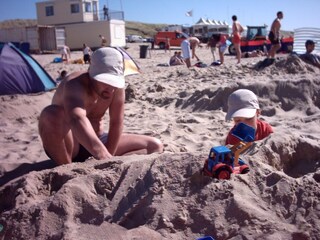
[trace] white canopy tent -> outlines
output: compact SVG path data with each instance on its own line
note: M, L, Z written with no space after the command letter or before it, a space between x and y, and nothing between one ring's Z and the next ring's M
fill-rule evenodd
M200 37L208 38L214 33L221 32L225 33L229 33L231 28L227 22L226 21L222 21L207 19L201 18L192 26L194 35Z

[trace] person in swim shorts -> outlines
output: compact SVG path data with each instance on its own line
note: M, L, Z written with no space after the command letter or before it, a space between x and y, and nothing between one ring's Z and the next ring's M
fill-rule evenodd
M207 46L207 48L210 48L212 54L213 60L214 63L216 60L215 55L217 43L218 43L220 39L220 35L218 34L212 34L212 35L208 41Z
M41 113L39 119L39 133L42 141L43 147L48 156L59 165L66 164L76 161L85 161L88 157L92 156L97 159L109 159L113 156L118 156L130 154L147 154L163 151L163 145L159 139L153 137L135 134L123 133L125 90L124 58L121 52L114 48L110 47L102 47L95 51L91 57L91 63L87 71L80 71L69 74L59 85L53 97L51 105L44 108ZM104 130L104 121L106 112L108 112L109 128L107 135Z
M227 36L224 34L220 34L219 41L217 45L218 46L220 61L220 65L224 63L224 55L225 51L227 48Z
M232 17L233 22L232 29L232 42L235 48L236 52L237 63L240 63L241 59L241 34L243 31L244 30L241 24L237 21L237 17L238 16L234 15Z
M270 31L268 37L271 43L271 47L268 53L268 58L272 59L273 60L275 59L275 55L277 51L281 48L281 42L280 33L281 23L281 19L283 19L283 13L284 12L281 11L277 12L277 17L273 22L271 26Z

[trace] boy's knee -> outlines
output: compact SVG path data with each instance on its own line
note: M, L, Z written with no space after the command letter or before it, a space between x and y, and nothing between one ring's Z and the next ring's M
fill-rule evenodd
M46 107L41 113L39 117L38 123L38 127L40 135L44 134L43 133L43 131L47 132L54 131L61 125L62 121L60 121L64 118L63 114L64 116L63 110L60 109L60 107L51 105L51 106Z
M156 138L151 138L153 139L149 142L148 147L148 151L149 155L151 153L159 152L159 153L163 152L163 148L164 148L163 144L160 140Z
M56 121L56 119L60 119L62 118L63 110L62 108L58 106L51 105L44 108L39 117L39 121L43 122L47 122Z

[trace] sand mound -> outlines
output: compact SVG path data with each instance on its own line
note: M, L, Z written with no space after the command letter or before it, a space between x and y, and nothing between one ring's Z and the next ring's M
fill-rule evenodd
M252 66L264 59L258 58L244 59L238 66L234 57L226 56L226 65L203 68L193 68L189 70L184 66L158 67L171 54L153 50L149 59L138 59L139 45L131 45L129 51L142 67L143 74L127 77L125 120L125 132L144 134L159 137L165 144L165 153L157 155L116 157L109 161L91 159L86 162L56 167L43 151L38 135L37 124L40 111L50 103L53 92L36 95L1 96L0 112L1 138L0 193L0 224L4 227L0 234L1 239L146 239L192 239L207 235L220 239L285 239L300 240L319 239L320 231L320 129L320 89L319 70L293 57L283 55L272 65L257 71ZM263 140L255 143L242 157L250 167L250 173L242 175L233 175L230 181L221 181L200 175L201 170L211 147L223 144L232 123L224 121L228 94L239 88L249 88L259 96L262 118L272 125L275 133ZM46 69L53 77L63 68L69 71L86 69L88 65L54 64L50 62L55 56L38 56ZM209 65L212 59L209 50L199 49L201 60Z
M18 238L25 236L40 239L72 238L89 239L95 231L107 233L111 224L115 233L119 228L116 224L125 228L121 231L126 233L128 229L143 229L159 239L160 235L166 239L194 239L202 235L211 235L221 239L229 239L235 236L250 239L262 239L266 232L270 238L277 236L286 236L293 239L306 239L316 236L320 230L319 212L320 196L319 190L320 172L315 173L315 165L302 174L301 169L299 178L295 179L289 176L294 172L288 169L296 164L294 157L287 156L287 162L282 160L284 172L277 171L262 160L272 154L275 162L285 157L263 146L255 146L246 157L252 167L249 175L235 175L231 181L216 181L200 175L205 155L195 154L167 154L148 156L137 156L123 157L113 161L90 161L84 164L74 164L40 172L34 172L3 189L0 194L7 197L1 199L1 224L5 224L6 229L15 229L4 232L7 237ZM289 152L294 152L294 146L271 142L270 147L282 151L284 147ZM305 165L299 164L304 168L309 162L305 156ZM265 153L256 155L257 151ZM79 231L83 233L79 238Z

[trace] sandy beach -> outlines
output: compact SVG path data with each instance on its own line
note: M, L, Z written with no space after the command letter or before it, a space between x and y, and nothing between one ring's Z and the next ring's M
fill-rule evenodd
M28 95L0 96L1 153L0 158L0 239L108 239L138 240L149 239L193 240L210 235L217 240L291 240L320 240L320 70L289 54L278 54L274 65L258 70L254 66L265 57L244 58L238 65L234 56L225 55L225 65L201 68L181 66L158 66L165 64L176 49L149 51L145 59L139 58L139 44L129 44L127 50L140 65L142 73L126 77L126 98L124 132L143 134L158 137L165 145L163 154L121 156L106 160L89 159L84 163L75 163L57 167L45 154L38 133L38 118L42 109L50 104L54 91ZM239 88L250 89L258 96L262 113L261 118L272 125L274 133L265 139L256 142L242 156L251 168L249 174L233 174L230 180L217 180L200 174L211 147L223 145L227 134L234 124L225 120L228 95ZM63 69L69 72L88 69L88 65L78 64L52 63L57 54L32 55L55 80ZM198 57L209 66L213 59L210 50L205 48L197 49ZM82 58L82 52L72 52L72 60Z

